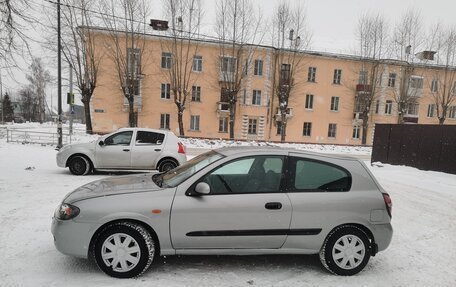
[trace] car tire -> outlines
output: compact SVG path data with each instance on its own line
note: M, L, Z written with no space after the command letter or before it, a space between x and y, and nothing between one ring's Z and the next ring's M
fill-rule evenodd
M344 225L333 230L327 237L320 252L320 261L326 269L335 274L345 276L350 276L358 273L365 267L369 260L371 255L369 238L365 232L356 226L350 225Z
M176 168L178 165L175 160L171 159L163 159L159 164L157 169L161 172L165 172L172 169Z
M110 276L118 278L128 278L137 277L146 271L153 261L155 254L155 241L148 231L141 225L129 222L118 222L106 226L97 238L92 251L96 263L101 270Z
M83 156L75 156L70 159L70 160L68 164L70 172L74 175L86 175L90 172L91 168L90 161Z

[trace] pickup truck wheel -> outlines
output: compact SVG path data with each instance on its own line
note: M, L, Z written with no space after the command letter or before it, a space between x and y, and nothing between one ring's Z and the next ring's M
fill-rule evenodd
M91 166L89 160L82 156L75 156L70 159L70 160L69 164L68 164L70 172L75 175L86 175L90 172Z
M148 269L154 259L155 251L155 244L154 240L148 231L142 226L138 224L129 222L118 222L109 225L101 232L93 247L93 253L98 267L104 272L110 276L118 278L130 278L139 276Z

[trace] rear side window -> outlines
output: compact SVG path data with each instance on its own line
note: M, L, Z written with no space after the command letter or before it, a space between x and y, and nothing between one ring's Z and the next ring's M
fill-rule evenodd
M350 173L345 169L336 165L329 163L307 159L299 158L291 158L291 167L290 171L291 173L290 192L310 192L315 191L333 192L350 191L352 180Z
M136 145L147 145L154 144L158 145L162 144L165 136L163 133L150 132L142 131L138 131L137 134L136 141Z

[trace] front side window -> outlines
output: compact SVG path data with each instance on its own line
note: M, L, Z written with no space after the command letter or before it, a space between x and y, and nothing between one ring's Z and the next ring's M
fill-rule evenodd
M308 70L308 82L315 82L316 80L316 72L317 68L315 67L309 67Z
M198 115L192 115L190 121L190 130L195 131L199 131L200 116Z
M332 97L331 100L331 105L330 110L333 111L338 111L339 109L339 97Z
M291 192L335 192L350 191L352 180L349 172L343 168L335 165L323 162L300 158L291 158L291 177L292 181L291 188Z
M152 145L150 144L158 145L162 144L164 140L165 135L162 133L150 132L142 131L138 131L137 134L136 141L135 145Z
M257 156L251 157L243 158L232 161L216 169L200 180L210 185L210 194L214 195L221 194L263 193L280 192L280 185L284 159L280 156Z
M391 100L387 100L385 106L385 114L389 115L392 114L392 102Z
M202 56L194 56L193 59L192 70L197 72L201 72L202 70Z
M388 83L388 87L395 87L396 75L396 73L389 73Z
M261 60L255 60L254 73L254 75L262 76L263 74L263 61Z
M303 136L311 136L312 124L311 122L304 122L303 129Z
M307 94L306 97L305 108L308 109L313 109L313 99L314 95L310 94Z
M338 125L334 123L330 123L328 127L328 137L331 138L335 138L336 136L337 126Z
M199 86L192 86L192 96L191 100L194 102L200 102L201 100L201 87Z
M261 105L261 91L259 90L253 90L252 103L252 105Z
M248 128L248 134L257 134L257 119L249 119Z
M104 140L105 145L130 145L131 140L133 132L131 131L126 131L124 132L120 132L110 136Z
M161 86L161 99L170 99L170 84L166 84L162 83Z
M168 69L170 69L172 64L172 57L171 53L167 52L163 52L162 55L161 64L161 68Z
M335 69L334 72L333 84L341 84L341 78L342 70L340 69Z
M168 129L169 131L170 127L170 114L161 114L160 119L160 128L163 129Z

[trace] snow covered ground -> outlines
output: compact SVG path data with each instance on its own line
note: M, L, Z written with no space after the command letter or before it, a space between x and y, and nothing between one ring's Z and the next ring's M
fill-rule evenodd
M374 174L393 199L393 225L395 232L390 247L371 259L364 271L354 277L340 277L329 274L320 264L317 256L194 256L160 258L140 279L119 280L108 277L93 264L86 260L72 258L61 254L55 249L50 231L51 218L54 210L66 193L81 185L111 175L99 174L82 177L72 176L67 169L57 168L55 161L56 150L50 146L9 143L0 135L0 286L197 286L435 286L456 286L456 175L417 170L409 167L385 165L370 167ZM322 152L369 155L370 148L310 145L299 145L295 147ZM236 143L224 141L210 141L185 139L187 147L206 149L222 145L245 144L252 145L264 143ZM88 141L96 136L76 135L73 141ZM45 130L46 126L38 126L34 128Z

